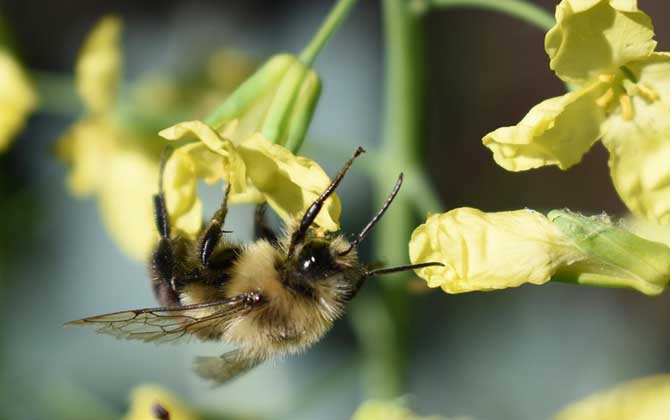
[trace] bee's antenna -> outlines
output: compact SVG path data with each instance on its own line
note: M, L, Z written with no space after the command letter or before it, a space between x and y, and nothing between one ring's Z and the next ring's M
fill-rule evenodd
M400 173L392 191L386 200L383 206L377 213L368 223L356 237L351 243L349 247L338 255L342 256L348 254L351 250L355 248L365 238L368 233L372 228L381 218L388 208L398 193L403 182L403 173Z
M426 263L414 264L395 267L380 269L373 270L365 272L364 274L366 277L380 275L391 274L406 271L428 267L433 266L444 266L444 264L437 262L428 262Z
M354 160L365 151L362 147L358 147L354 154L347 162L327 188L307 210L304 215L297 230L293 233L289 247L288 254L288 258L291 258L297 244L303 241L307 232L307 231L317 216L327 198L332 194L343 178L351 166Z

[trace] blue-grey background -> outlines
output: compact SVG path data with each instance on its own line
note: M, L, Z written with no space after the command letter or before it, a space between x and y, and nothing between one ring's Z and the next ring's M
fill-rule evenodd
M189 372L193 355L221 353L222 345L158 346L119 341L81 329L62 329L63 322L90 314L154 305L144 266L126 258L103 230L94 201L73 199L64 186L65 167L50 154L50 145L77 116L35 114L11 151L0 157L2 279L0 417L11 419L103 418L125 412L130 389L142 383L160 383L194 406L279 419L347 419L363 397L357 361L358 346L348 319L341 320L331 333L305 355L263 366L228 386L212 389ZM420 413L488 419L546 419L564 405L608 385L647 374L670 371L670 301L667 293L653 299L633 292L549 284L541 287L526 286L506 291L449 296L436 290L419 298L414 309L408 390L413 407ZM609 179L606 152L598 143L579 165L565 173L554 168L512 174L495 165L479 138L499 126L513 124L537 101L562 93L562 85L549 70L540 30L505 16L470 10L436 11L426 19L428 100L426 164L447 207L471 206L490 211L527 207L542 209L566 207L587 212L625 213ZM2 0L0 12L13 29L24 62L33 69L70 73L82 40L98 18L112 11L124 18L125 77L131 79L149 68L170 68L188 62L189 52L227 46L240 49L261 60L278 51L299 52L327 11L331 1L77 1ZM362 1L315 63L325 87L310 133L308 153L332 172L340 165L317 147L334 141L346 147L374 145L380 137L383 50L378 1ZM353 231L365 223L373 206L363 172L353 171L341 189L344 211L343 226ZM659 50L670 48L670 4L648 0L639 3L656 23ZM228 220L240 240L248 240L251 229L249 207L233 208ZM390 168L389 183L402 168ZM536 2L550 10L554 1Z

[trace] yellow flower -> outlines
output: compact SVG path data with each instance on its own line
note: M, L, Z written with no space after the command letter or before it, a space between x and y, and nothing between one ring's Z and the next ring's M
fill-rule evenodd
M199 417L189 408L176 398L173 394L158 386L148 385L144 385L134 389L131 394L131 405L129 411L124 418L124 420L155 420L159 419L180 420L195 420ZM168 413L167 417L164 413Z
M566 169L579 162L584 154L600 137L610 154L609 167L614 184L622 199L632 212L659 223L670 223L670 167L667 163L670 155L670 53L655 52L654 33L650 18L638 9L636 0L563 0L556 9L557 24L546 34L545 47L550 59L550 66L559 78L574 87L574 91L542 102L531 109L518 125L500 128L486 135L482 141L493 153L495 161L507 170L521 171L552 164Z
M94 113L105 113L115 106L122 64L122 58L120 46L121 21L115 17L108 16L102 19L91 32L85 42L76 65L77 78L76 83L78 92L89 112Z
M622 221L622 225L628 230L636 235L651 241L662 243L670 247L670 225L660 225L652 223L645 219L639 218L633 215L627 215Z
M670 414L670 374L661 374L634 380L595 394L585 399L572 404L563 410L556 416L554 420L655 420L666 419Z
M168 210L177 227L184 232L193 235L200 229L202 205L197 194L197 179L203 179L210 184L224 179L230 186L229 202L234 203L256 203L267 202L283 220L289 221L300 217L330 183L329 177L317 163L307 158L294 155L283 146L272 143L258 132L238 142L230 140L238 126L236 121L229 123L221 134L203 122L190 120L161 131L160 135L169 140L175 140L191 137L197 138L201 142L188 144L175 150L166 167L165 176L165 186ZM334 231L338 229L341 206L338 198L332 195L314 222L325 230Z
M113 17L106 17L93 29L83 47L76 66L77 87L88 113L59 139L56 149L58 155L69 165L68 188L77 196L96 196L99 209L108 231L126 252L135 259L144 260L152 249L158 236L155 232L151 197L157 190L160 147L160 139L125 129L117 123L116 108L116 99L122 64L120 45L121 21Z
M77 89L86 107L86 114L66 132L58 142L56 149L58 154L69 166L68 187L76 196L95 196L104 224L112 237L128 255L137 260L145 260L154 247L158 237L155 227L152 196L157 192L160 156L166 142L150 130L140 126L158 115L174 113L174 108L183 107L186 94L190 92L180 90L173 84L151 77L131 92L132 104L123 103L128 108L133 108L134 115L121 114L118 98L122 60L120 45L121 23L117 17L106 17L101 20L91 32L82 49L76 67ZM140 123L136 126L132 125L133 120ZM223 88L215 91L224 94ZM196 101L200 98L188 98Z
M250 77L220 106L204 121L189 121L180 123L161 131L160 135L169 140L196 138L201 141L177 148L167 163L165 177L166 205L175 225L183 232L193 237L200 228L202 205L197 195L197 181L203 179L210 184L225 180L230 187L229 202L234 203L268 203L284 221L289 222L299 218L330 183L329 177L317 163L307 158L294 155L303 141L320 93L320 80L317 74L294 55L282 54L272 57ZM341 208L339 198L333 194L315 220L315 224L328 231L338 231Z
M9 146L11 141L17 133L23 126L28 115L37 105L37 97L32 85L26 76L23 70L11 54L0 46L0 153L6 150Z
M479 290L493 290L519 286L524 283L545 284L559 268L582 258L581 254L561 232L559 228L552 224L543 214L530 210L522 210L494 213L486 213L470 208L459 208L443 214L433 214L413 232L409 245L410 259L413 264L434 261L443 263L444 267L429 267L418 270L416 274L427 280L429 287L440 287L448 293L458 293Z
M419 416L403 405L403 401L368 400L361 405L352 416L351 420L440 420L442 417L435 416L425 417Z
M564 210L553 210L547 217L529 209L495 213L486 213L470 208L459 208L443 214L432 215L413 232L409 246L410 258L413 264L434 261L443 263L444 267L434 266L417 270L417 274L426 280L429 287L440 287L449 294L479 290L486 291L518 286L524 283L543 284L552 279L565 282L606 287L622 287L634 289L649 295L660 295L670 280L670 247L641 238L613 224L605 217L587 217Z

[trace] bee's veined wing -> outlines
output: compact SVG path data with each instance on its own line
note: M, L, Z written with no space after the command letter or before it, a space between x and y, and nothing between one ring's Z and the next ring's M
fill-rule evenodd
M201 377L213 381L215 385L220 385L245 373L263 362L265 358L249 354L242 349L238 349L223 354L217 357L197 357L194 361L194 371Z
M160 343L169 342L175 342L183 338L187 339L200 332L221 326L235 315L247 308L248 296L238 296L232 298L214 302L170 308L163 307L138 309L105 314L89 317L66 323L67 326L92 324L97 326L96 332L112 335L118 338Z

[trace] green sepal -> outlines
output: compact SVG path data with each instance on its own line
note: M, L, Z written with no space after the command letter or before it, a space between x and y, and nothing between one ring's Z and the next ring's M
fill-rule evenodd
M670 246L644 239L612 224L608 219L601 217L589 217L565 210L552 210L547 217L585 254L585 258L573 264L562 267L552 280L605 287L625 287L634 289L648 295L656 295L662 293L670 278Z

